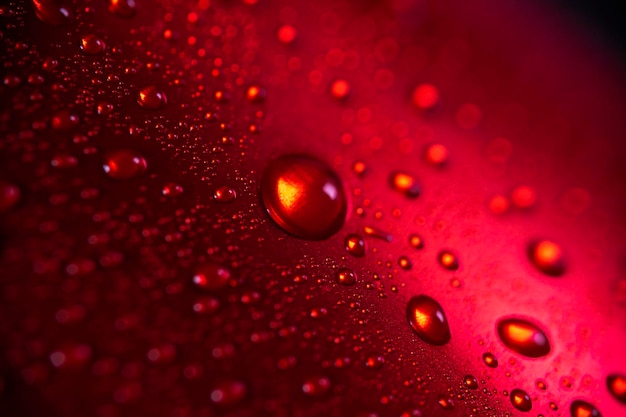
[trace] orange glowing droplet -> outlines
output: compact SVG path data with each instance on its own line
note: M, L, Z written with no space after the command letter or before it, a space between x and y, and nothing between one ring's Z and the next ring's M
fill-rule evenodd
M497 332L502 342L510 349L523 356L534 358L545 356L550 353L551 347L548 339L545 333L536 325L526 320L519 318L506 318L501 320L497 324Z
M412 96L413 104L420 109L424 110L428 110L432 109L438 105L440 97L438 89L434 85L425 83L418 86L415 89Z
M517 409L523 412L529 412L532 408L532 402L530 398L526 392L520 389L513 389L510 394L510 399L513 406Z
M160 109L167 103L167 99L164 93L158 90L155 86L151 85L152 86L147 86L141 89L138 94L137 99L138 104L143 108L151 110L156 110Z
M366 172L367 168L367 167L365 163L361 161L355 161L352 166L352 170L357 176L361 176Z
M416 234L413 234L409 236L409 243L413 248L418 249L423 249L424 245L424 243L422 237Z
M440 252L438 258L439 258L439 262L441 266L448 270L457 270L459 267L459 262L456 256L450 251L445 250Z
M467 388L472 389L477 389L478 387L478 383L475 377L471 375L466 375L464 378L464 383Z
M601 414L594 406L587 402L582 400L576 400L571 403L570 410L571 417L601 417Z
M348 82L340 79L333 82L331 86L330 91L332 96L338 99L342 99L346 98L350 91L350 86Z
M497 215L501 215L505 213L509 210L510 204L508 198L505 196L499 194L491 197L488 204L490 210L493 214Z
M87 54L91 55L95 55L99 54L105 50L105 44L103 40L92 34L84 36L81 40L81 49Z
M611 374L607 378L607 386L611 394L621 403L626 404L626 375Z
M492 353L488 352L483 354L482 358L484 363L489 367L494 368L498 367L498 361Z
M270 216L279 226L292 235L305 239L318 240L326 239L334 234L342 227L346 217L347 209L347 199L341 182L335 173L320 160L304 155L286 155L273 160L266 169L261 180L261 195L264 206Z
M407 173L398 171L391 174L389 180L391 187L395 190L403 194L409 198L417 198L420 194L420 187L416 179L413 175Z
M438 346L444 345L450 341L451 336L448 322L442 307L437 301L430 297L425 295L420 295L411 298L408 303L407 308L407 318L409 323L412 328L421 339L430 344Z
M533 187L527 186L519 186L514 189L512 193L511 198L515 206L521 209L528 209L532 208L535 204L537 200L537 196L536 192Z
M297 35L297 31L296 30L293 26L289 25L284 25L279 28L277 35L278 39L281 43L286 44L292 43L295 39Z
M546 274L552 276L559 276L563 274L565 270L565 264L563 251L557 243L549 240L539 240L531 243L528 248L528 256L537 269Z
M365 244L362 238L358 235L354 234L349 234L345 239L344 243L346 251L352 255L356 257L361 257L365 255Z
M447 148L441 144L431 144L426 150L426 159L431 165L438 166L442 166L447 162L449 153Z

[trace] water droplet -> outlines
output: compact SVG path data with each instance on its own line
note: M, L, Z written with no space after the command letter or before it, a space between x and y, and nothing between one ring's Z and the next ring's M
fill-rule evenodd
M19 202L21 195L20 189L15 185L11 183L4 181L0 180L0 213L8 210Z
M228 283L231 277L230 271L226 268L220 265L213 263L206 263L197 268L192 280L197 287L206 290L217 290L225 287Z
M415 234L411 234L409 237L409 242L410 246L416 249L423 249L424 245L423 238L419 235Z
M448 270L453 271L459 269L459 263L458 259L455 254L447 250L445 250L440 252L438 256L438 260L441 266Z
M454 408L454 403L451 399L444 396L439 396L438 403L440 407L446 410L450 410Z
M109 0L109 11L121 17L128 18L132 17L135 14L136 8L135 0Z
M133 150L123 149L112 153L107 156L103 165L103 169L108 176L114 179L127 179L141 175L147 170L147 163L143 156Z
M164 184L162 189L162 193L164 196L173 197L177 196L183 193L184 190L182 186L176 183L172 182L167 182L169 183Z
M528 209L532 208L535 204L537 200L537 196L536 192L533 187L527 186L518 186L512 191L511 198L512 201L515 206L521 209Z
M344 241L344 245L347 252L356 257L361 257L365 255L365 243L362 238L358 235L354 234L349 234Z
M426 161L435 166L443 166L447 162L449 153L448 149L444 145L440 144L432 144L426 149L425 158L426 156Z
M411 326L418 336L428 343L439 346L444 345L449 342L451 337L448 322L444 312L439 303L431 297L424 295L419 295L410 299L407 306L407 318Z
M254 85L251 85L246 91L246 98L251 102L260 102L264 100L267 94L266 90L258 86Z
M533 358L541 357L550 353L551 347L548 339L545 333L536 325L524 319L511 317L502 319L497 323L497 332L501 340L505 346L521 355Z
M363 232L368 236L374 237L378 239L383 240L387 242L392 242L393 238L390 234L379 229L369 226L364 226L363 228Z
M576 400L571 403L570 410L571 417L601 417L600 413L594 406L587 402L582 400Z
M53 25L59 25L67 22L70 16L70 13L68 9L61 5L55 0L33 0L33 4L37 17L44 22Z
M342 285L348 286L353 285L355 284L357 280L357 276L356 275L352 270L346 269L342 269L337 272L336 277L337 282Z
M509 209L510 204L508 198L505 196L499 194L491 197L488 203L488 206L491 212L496 215L501 215L507 212Z
M332 84L330 89L331 95L337 99L342 99L346 98L350 91L350 86L348 82L344 80L335 80Z
M420 109L425 110L430 110L434 108L438 105L440 98L439 90L432 84L425 83L416 87L413 92L412 99L414 105Z
M330 379L324 376L318 376L307 379L303 384L301 388L303 393L309 396L316 397L321 396L325 394L330 390L331 386Z
M79 124L79 119L77 115L73 114L68 110L61 110L54 115L52 119L52 125L53 129L65 131L69 130L73 128Z
M367 170L367 167L365 163L361 161L355 161L352 166L352 170L355 175L360 176L364 175Z
M202 297L194 302L192 306L193 311L198 314L203 314L208 315L213 313L219 309L220 303L218 299L213 297Z
M552 411L557 411L558 409L558 405L556 403L552 402L550 402L549 405L550 409L554 410Z
M389 178L389 182L392 188L397 191L403 194L409 198L417 198L420 194L421 190L414 176L405 172L396 171L392 173Z
M284 25L279 28L277 35L278 39L281 43L287 44L292 43L295 39L297 35L297 31L293 26L289 25Z
M223 186L216 189L213 196L216 201L220 203L227 203L231 202L235 199L237 195L235 190L227 186Z
M537 269L549 276L559 276L563 274L565 270L564 254L559 244L549 240L540 240L532 242L528 247L528 255L531 261Z
M537 379L536 382L536 384L537 388L543 391L544 391L547 389L547 385L545 381L541 379Z
M371 355L366 358L365 365L367 368L374 369L378 369L382 368L385 362L385 360L383 356L377 355Z
M406 270L410 270L412 267L412 263L409 258L405 256L401 256L398 260L398 264L402 269Z
M263 175L261 182L261 194L264 205L271 218L286 231L298 237L313 240L325 239L336 233L343 225L347 211L347 202L345 193L341 182L335 173L320 160L304 155L286 155L278 158L270 162Z
M488 352L485 352L482 357L483 361L488 367L495 368L498 366L498 361L492 353Z
M105 49L106 46L103 40L92 34L88 34L81 39L81 49L87 54L92 55L96 55L102 53Z
M607 377L607 386L610 393L621 403L626 404L626 376L618 374L612 374Z
M151 85L145 87L140 90L137 97L137 101L139 105L143 108L151 110L156 110L160 109L167 103L167 99L165 94L158 90L156 86Z
M245 397L247 393L246 385L243 382L236 380L230 381L223 381L215 386L213 388L210 393L210 398L213 403L222 406L229 406L234 405L242 401Z
M471 375L466 375L464 378L464 383L467 388L472 389L477 389L478 387L478 383L475 377Z
M510 394L510 399L513 406L517 409L523 412L529 412L532 408L532 402L530 398L526 392L520 389L513 389Z

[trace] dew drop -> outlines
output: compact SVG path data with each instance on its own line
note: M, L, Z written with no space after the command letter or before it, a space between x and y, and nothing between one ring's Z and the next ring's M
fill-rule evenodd
M102 53L105 49L105 44L103 40L92 34L88 34L81 39L81 49L87 54L92 55L96 55Z
M356 275L352 270L346 269L342 269L337 272L336 277L336 281L341 285L349 286L355 284L357 280L357 276Z
M601 414L594 406L587 402L582 400L576 400L571 403L570 410L571 417L601 417Z
M104 171L110 178L117 179L129 179L143 174L147 168L147 163L143 156L133 150L123 149L109 154L105 159L103 166Z
M403 194L407 197L412 199L417 198L420 194L420 187L416 180L414 176L405 172L396 171L392 173L389 178L389 182L392 188L397 191Z
M425 83L416 87L413 92L412 99L414 105L420 109L425 110L430 110L437 106L439 102L440 98L439 90L432 84Z
M550 353L551 347L548 339L545 333L536 325L524 319L510 317L499 320L497 324L497 332L501 340L505 346L517 353L524 356L534 358L545 356Z
M58 130L65 131L69 130L73 128L79 124L79 120L78 116L74 114L67 110L61 110L55 114L52 118L52 125L53 129Z
M412 267L412 263L409 258L405 256L401 256L398 260L398 265L404 270L410 270Z
M478 383L475 377L471 375L466 375L464 378L464 383L467 388L472 389L477 389L478 387Z
M11 183L4 181L0 180L0 212L7 211L18 203L21 197L21 193L19 188L15 185Z
M423 249L424 245L423 238L419 235L415 234L411 234L409 237L409 242L410 246L416 249Z
M316 376L308 379L303 383L301 388L303 393L308 396L314 397L318 397L324 395L329 391L331 387L331 383L329 378L324 376Z
M284 25L279 28L277 35L278 39L281 43L286 44L292 43L295 39L297 35L297 31L293 26L289 25Z
M226 268L215 263L206 263L197 268L192 280L197 287L204 290L218 290L225 287L230 279L231 275L230 271Z
M156 86L151 85L145 87L140 90L137 97L137 101L139 105L143 108L151 110L156 110L160 109L167 103L167 99L165 94L158 90Z
M527 210L533 207L537 200L537 196L536 192L533 187L527 186L518 186L512 191L511 198L512 201L515 206L521 209Z
M491 197L488 203L488 206L491 212L496 215L501 215L505 213L509 210L510 203L507 197L503 195L498 194Z
M320 160L304 155L286 155L271 161L264 173L261 182L261 195L264 206L272 219L287 232L298 237L311 240L320 240L328 238L334 234L343 226L347 211L347 200L341 181L333 171Z
M68 9L60 5L57 0L34 0L32 1L37 17L43 22L54 25L59 25L67 22L70 16L70 13Z
M221 186L215 190L213 196L216 201L220 203L227 203L231 202L236 199L237 195L235 190L229 187L225 186Z
M529 412L532 408L532 402L530 398L526 392L520 389L513 389L510 394L510 399L513 406L517 409L523 412Z
M213 387L210 393L210 398L213 403L222 406L229 406L234 405L242 401L245 397L247 393L246 385L243 382L236 380L230 381L223 381Z
M362 238L358 235L354 234L349 234L344 241L344 245L347 252L356 257L361 257L365 255L365 243Z
M163 195L169 197L174 197L179 195L183 193L184 190L182 186L174 182L168 182L163 185L162 192Z
M433 345L439 346L444 345L449 342L451 337L448 322L443 309L437 301L430 297L425 295L419 295L411 298L408 303L407 308L407 318L410 325L420 338Z
M537 269L549 276L559 276L563 274L565 270L565 264L563 252L560 245L550 240L540 240L532 242L528 247L527 253L530 260Z
M454 403L451 399L444 396L439 396L438 403L442 409L446 410L450 410L454 408Z
M136 11L136 5L135 0L109 0L109 11L121 17L128 18L132 17Z
M432 144L427 147L425 154L426 161L432 165L438 167L443 166L448 160L449 151L444 145L440 144Z
M253 102L260 102L264 100L266 96L266 90L258 86L254 85L251 85L246 91L246 97L248 101Z
M367 167L365 163L361 161L355 161L352 166L352 170L355 175L359 176L363 176L367 170Z
M347 97L350 91L350 86L348 82L344 80L340 79L333 82L330 88L331 95L337 99L343 99Z
M626 376L619 374L612 374L607 377L607 387L610 393L621 403L626 404Z
M382 368L385 362L385 360L383 356L377 355L371 355L366 358L365 365L367 368L374 369L378 369Z
M492 353L488 352L485 352L482 357L483 361L488 367L495 368L498 366L498 361Z
M446 269L453 271L459 269L459 263L458 259L455 254L447 250L445 250L440 252L438 256L438 260L441 266Z

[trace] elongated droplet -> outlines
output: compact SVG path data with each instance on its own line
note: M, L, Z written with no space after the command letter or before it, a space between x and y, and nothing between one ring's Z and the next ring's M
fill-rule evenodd
M439 346L444 345L449 342L451 337L448 322L442 307L437 301L430 297L425 295L419 295L410 299L407 308L407 318L411 326L418 336L428 343Z
M612 374L607 377L607 386L611 394L621 403L626 404L626 376L624 375Z
M545 333L536 325L526 320L519 318L508 317L500 320L497 324L497 332L502 342L510 349L521 355L533 358L545 356L550 353L551 347L548 339Z
M510 394L510 399L513 406L517 409L523 412L529 412L532 408L532 402L528 394L524 391L520 389L513 389Z
M496 357L491 353L487 352L483 354L482 358L484 363L489 367L494 368L498 367L498 361Z
M549 276L559 276L563 274L565 270L565 264L563 251L557 243L549 240L539 240L531 243L528 248L528 255L530 260L537 269Z
M303 155L286 155L273 160L266 169L261 180L261 195L264 206L272 219L287 232L304 239L315 240L320 240L328 238L334 234L343 226L347 211L347 199L341 182L336 174L321 161L312 157Z
M571 417L601 417L601 414L594 406L587 402L582 400L576 400L571 403L570 410Z

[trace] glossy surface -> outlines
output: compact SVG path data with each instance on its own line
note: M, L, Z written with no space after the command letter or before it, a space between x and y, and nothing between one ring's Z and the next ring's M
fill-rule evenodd
M499 319L496 326L498 335L504 345L515 352L530 358L536 358L545 356L549 354L551 350L551 345L544 331L537 325L525 319L513 317Z
M426 295L419 295L410 299L407 305L407 318L411 327L420 338L426 342L433 345L439 346L447 344L451 338L450 330L448 322L442 307L436 300Z

